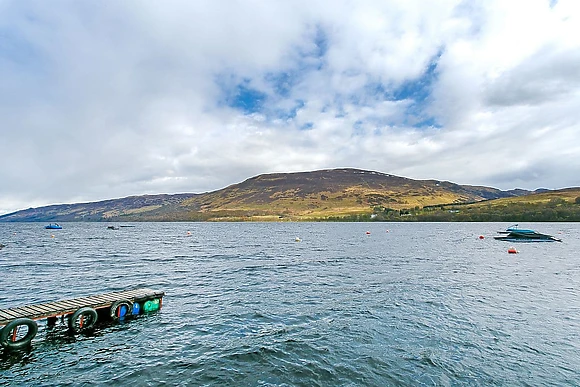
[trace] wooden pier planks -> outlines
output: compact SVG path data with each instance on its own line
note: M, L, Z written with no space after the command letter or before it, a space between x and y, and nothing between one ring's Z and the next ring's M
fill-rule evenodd
M0 309L0 326L6 325L11 321L17 318L29 318L35 320L50 317L58 316L71 313L82 307L90 307L94 309L109 307L115 302L121 300L128 300L132 302L146 300L156 298L161 298L166 294L163 292L145 288L94 295L90 296L51 302L5 309Z

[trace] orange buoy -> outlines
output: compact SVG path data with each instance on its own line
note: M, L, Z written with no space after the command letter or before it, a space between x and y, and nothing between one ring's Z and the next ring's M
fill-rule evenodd
M511 247L508 249L508 253L511 254L516 254L519 252L514 248L516 247Z

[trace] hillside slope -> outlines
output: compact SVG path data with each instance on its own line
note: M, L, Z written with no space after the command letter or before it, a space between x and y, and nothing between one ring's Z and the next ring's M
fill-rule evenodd
M517 223L518 222L580 222L580 187L572 187L564 189L548 191L542 190L524 196L503 198L475 203L425 207L419 210L409 212L405 220L416 221L484 221ZM386 214L381 214L381 220L396 220L397 214Z
M353 169L332 169L307 172L266 174L257 176L219 190L203 194L145 195L88 203L56 205L20 211L0 217L0 221L167 221L273 220L277 219L304 220L355 214L370 214L374 208L404 209L453 203L467 203L514 196L513 192L508 192L488 187L459 185L454 183L434 180L415 180L372 171Z

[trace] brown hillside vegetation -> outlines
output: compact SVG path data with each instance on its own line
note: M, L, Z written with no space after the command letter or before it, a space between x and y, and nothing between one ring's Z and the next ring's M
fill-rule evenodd
M451 183L432 180L422 181L409 179L377 172L352 169L336 169L310 172L261 175L217 191L185 200L182 205L187 208L191 208L213 220L244 219L263 220L287 218L305 220L322 218L332 216L372 213L374 206L396 209L439 204L462 203L484 200L488 197L500 197L505 194L501 191L482 187L466 187Z
M216 191L201 194L149 195L129 197L98 202L58 205L20 211L0 217L0 221L235 221L320 220L353 216L369 216L374 213L394 211L398 214L427 207L478 202L515 196L517 191L502 191L491 187L459 185L454 183L435 180L415 180L373 171L346 168L292 173L277 173L260 175ZM530 193L522 190L518 194Z

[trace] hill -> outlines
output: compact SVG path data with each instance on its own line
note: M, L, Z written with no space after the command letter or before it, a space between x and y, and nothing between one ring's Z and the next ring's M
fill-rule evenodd
M373 171L354 169L332 169L308 172L263 174L216 191L201 194L147 195L87 203L55 205L24 210L1 216L0 221L6 222L21 221L100 221L117 222L140 221L231 221L258 220L264 221L285 219L290 220L317 220L330 218L354 216L368 216L377 211L399 211L440 205L470 203L493 199L512 197L531 192L522 190L504 191L489 187L461 185L449 182L434 180L416 180Z
M580 222L580 187L573 187L564 189L551 191L541 190L523 196L503 198L492 200L466 204L454 204L426 207L406 213L407 220L424 221L482 221L505 222L541 222L545 221L556 222ZM382 213L381 217L384 221L392 218L391 214Z

